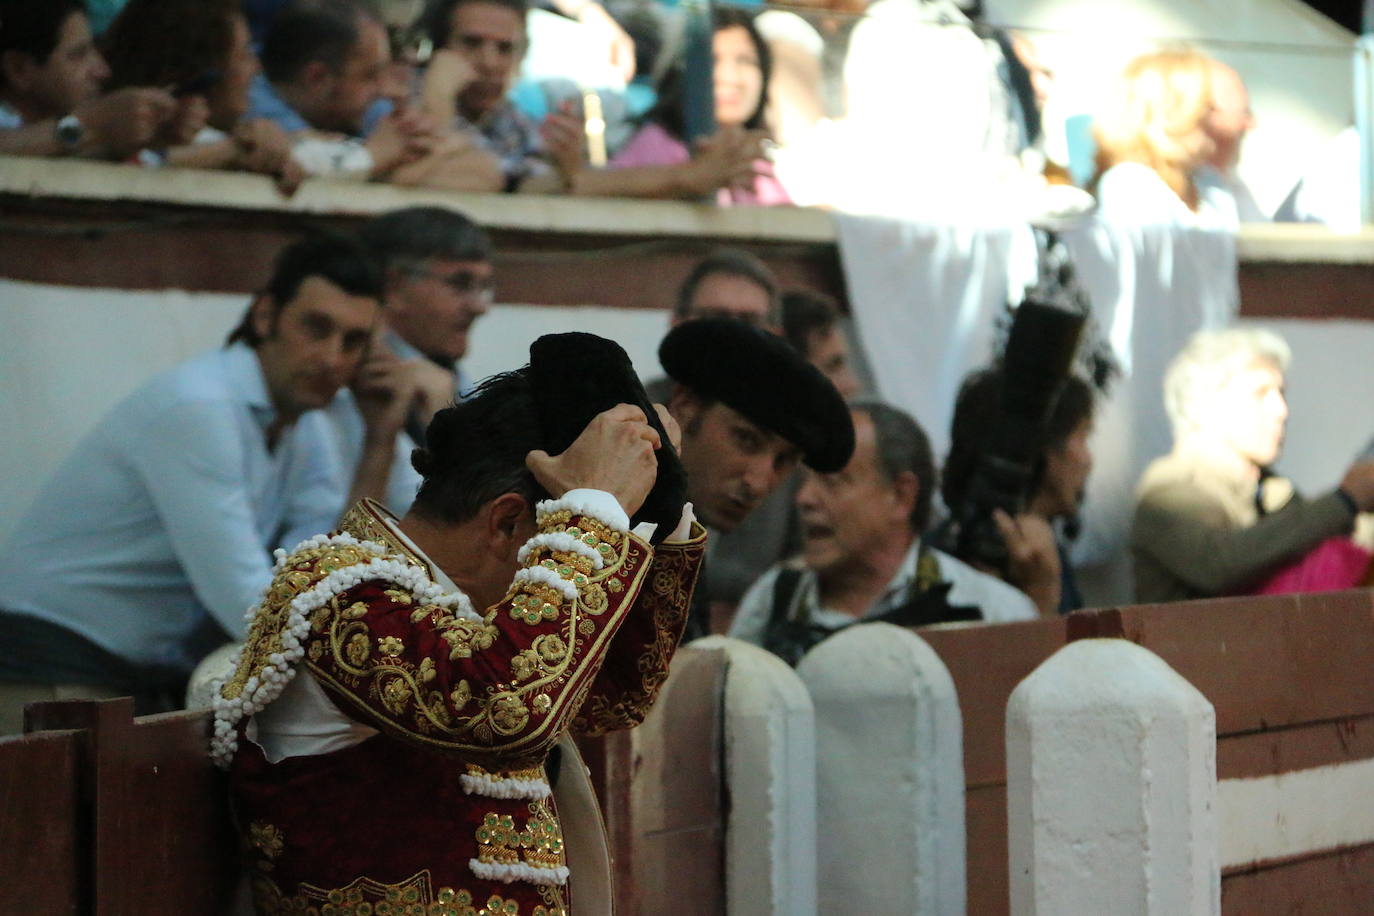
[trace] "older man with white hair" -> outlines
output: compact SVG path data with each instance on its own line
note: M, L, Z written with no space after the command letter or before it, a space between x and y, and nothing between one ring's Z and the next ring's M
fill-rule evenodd
M1288 412L1283 379L1291 357L1287 344L1274 333L1256 329L1230 329L1196 333L1169 367L1164 382L1165 403L1174 432L1174 449L1148 467L1139 485L1131 538L1137 601L1156 602L1237 594L1249 591L1274 572L1306 554L1326 539L1351 533L1357 513L1374 510L1374 462L1362 461L1350 466L1338 487L1311 501L1296 493L1291 483L1269 470L1281 450Z

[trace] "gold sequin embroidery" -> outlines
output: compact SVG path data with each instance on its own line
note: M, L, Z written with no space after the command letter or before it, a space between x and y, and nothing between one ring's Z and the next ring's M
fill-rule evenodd
M513 816L494 813L487 813L475 834L479 849L478 860L484 864L513 865L523 861L536 868L553 869L565 865L562 833L557 820L551 817L536 816L529 818L523 830L517 829Z
M258 912L272 916L413 916L523 916L518 902L492 893L479 909L471 892L465 889L449 887L433 888L430 873L424 870L397 885L388 885L366 878L360 878L342 888L326 889L302 883L296 894L286 897L270 879L261 877L254 882L254 898ZM527 916L567 916L560 892L552 895L558 906L536 905ZM541 896L549 903L550 894L541 886Z
M264 857L257 862L258 869L269 871L274 867L274 860L280 857L284 849L284 837L281 830L274 825L255 821L250 824L248 832L250 845Z

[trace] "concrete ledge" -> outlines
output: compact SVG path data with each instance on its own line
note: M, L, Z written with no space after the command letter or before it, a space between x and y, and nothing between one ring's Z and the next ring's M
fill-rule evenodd
M837 236L829 213L816 207L726 208L687 202L456 193L403 188L380 184L322 180L308 180L292 198L283 197L268 178L250 174L184 169L146 169L111 163L0 156L0 195L96 201L134 201L190 207L274 211L299 214L368 215L419 203L458 207L489 228L518 231L730 239L834 245ZM1374 228L1343 236L1321 226L1304 224L1255 224L1242 227L1236 243L1241 263L1268 264L1374 264Z
M402 207L427 204L457 207L488 228L520 231L731 239L764 239L777 242L834 243L835 234L828 213L808 208L717 207L709 204L507 194L465 194L395 187L390 185L315 179L305 182L293 197L283 197L268 178L251 174L183 169L146 169L117 164L0 156L0 195L92 201L134 201L203 208L276 211L299 214L370 215Z

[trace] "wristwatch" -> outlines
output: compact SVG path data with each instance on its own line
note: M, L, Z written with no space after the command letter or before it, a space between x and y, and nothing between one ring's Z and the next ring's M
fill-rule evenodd
M58 120L55 129L55 136L63 151L69 153L76 152L80 146L85 136L85 128L81 121L73 114L68 114Z

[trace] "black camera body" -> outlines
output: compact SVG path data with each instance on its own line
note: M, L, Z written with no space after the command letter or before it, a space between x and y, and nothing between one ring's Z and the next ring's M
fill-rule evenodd
M1001 363L1002 384L1000 409L976 462L962 504L948 507L951 513L948 549L964 561L1006 574L1007 550L991 514L998 508L1013 516L1024 511L1037 478L1045 447L1049 421L1064 385L1071 373L1089 313L1087 298L1074 282L1071 264L1063 246L1052 233L1045 232L1040 250L1040 279L1015 310Z

